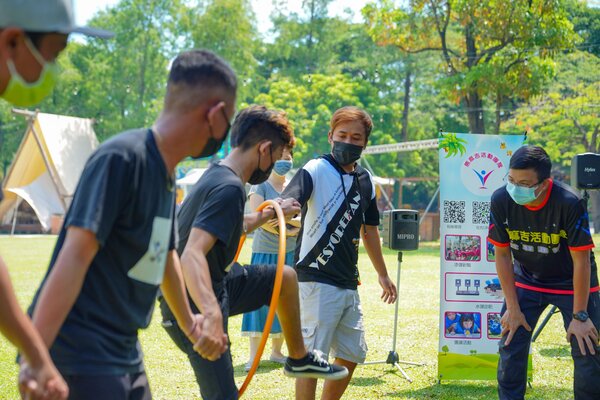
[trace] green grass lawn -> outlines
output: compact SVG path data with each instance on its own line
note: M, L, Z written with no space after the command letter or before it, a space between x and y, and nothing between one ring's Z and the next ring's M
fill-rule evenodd
M399 331L397 341L397 349L400 359L424 363L424 366L404 366L405 370L414 381L410 384L394 367L384 364L359 366L344 398L365 400L378 399L496 399L495 381L457 381L437 383L437 369L439 309L439 243L422 243L419 250L404 253L400 291ZM174 345L160 326L160 316L157 309L149 328L140 333L146 367L155 399L198 399L199 395L192 371L185 356ZM527 399L572 399L572 363L560 316L554 316L533 346L533 387L528 390ZM14 237L1 236L0 241L0 253L7 263L21 306L27 307L46 269L55 240L54 236ZM367 341L369 348L368 361L385 360L391 348L394 316L393 306L383 304L379 299L380 291L375 273L361 248L360 267L363 284L359 289L366 318ZM294 381L285 377L278 364L263 362L244 396L248 399L293 399ZM0 336L0 399L17 399L16 381L17 369L14 362L15 350L4 338ZM236 316L229 321L236 380L240 386L245 376L244 367L248 354L247 340L240 335L241 316ZM385 257L391 277L396 278L397 252L385 250ZM240 259L243 263L249 260L249 241ZM600 244L600 235L595 235L595 242ZM269 354L268 345L265 354Z

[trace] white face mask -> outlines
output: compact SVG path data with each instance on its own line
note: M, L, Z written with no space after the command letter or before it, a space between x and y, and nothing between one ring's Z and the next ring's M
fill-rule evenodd
M540 184L536 185L532 187L525 187L521 186L508 182L506 186L507 191L511 197L517 204L521 205L525 205L530 203L536 200L538 196L534 192L539 188Z
M29 38L25 37L25 44L35 59L42 67L39 77L35 82L30 83L24 80L17 70L12 60L7 60L7 66L11 76L8 84L4 92L0 96L10 103L20 107L26 107L34 105L38 103L51 93L54 87L58 73L58 66L54 63L47 62L31 42Z

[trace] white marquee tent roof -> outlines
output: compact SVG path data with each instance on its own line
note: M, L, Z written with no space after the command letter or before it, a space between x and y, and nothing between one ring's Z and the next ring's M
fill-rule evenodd
M11 210L15 210L19 198L28 202L35 212L45 230L49 230L52 214L64 215L70 203L82 171L89 156L98 145L98 141L92 127L92 120L58 115L17 111L17 113L27 116L29 123L23 139L2 185L4 197L0 204L0 217L6 222L12 218Z

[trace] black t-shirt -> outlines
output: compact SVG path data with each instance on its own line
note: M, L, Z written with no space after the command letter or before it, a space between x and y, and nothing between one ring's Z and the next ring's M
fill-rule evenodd
M356 289L359 279L357 264L360 235L360 228L362 224L377 226L379 222L379 214L376 203L375 190L369 172L359 166L351 173L344 172L329 154L310 161L298 171L282 194L282 198L294 198L302 204L302 226L296 246L295 263L299 281L303 282L314 281L328 284L347 289ZM370 183L370 194L365 194L358 182L365 179ZM365 201L362 196L370 196Z
M145 129L126 132L108 140L92 154L83 171L56 245L45 281L64 243L67 228L73 226L90 230L95 234L100 246L86 274L81 291L61 328L50 350L52 358L62 373L96 375L133 373L143 371L142 354L137 337L138 329L147 327L150 321L158 289L163 278L168 250L174 250L174 180L168 174L151 131ZM35 306L39 292L39 288L30 310Z
M543 204L534 208L519 205L514 202L504 187L498 189L492 194L489 241L496 246L503 247L510 246L514 261L514 272L517 286L533 290L569 294L573 293L573 261L569 250L588 250L594 247L589 228L589 222L585 202L569 186L552 180ZM593 253L591 251L591 288L597 291L598 283L596 265Z
M182 254L186 245L192 228L199 228L215 236L217 240L211 250L206 255L213 283L220 283L226 275L232 265L243 229L244 207L246 198L244 186L238 176L229 168L220 164L212 164L195 185L184 201L178 213L178 222L179 234L178 253Z

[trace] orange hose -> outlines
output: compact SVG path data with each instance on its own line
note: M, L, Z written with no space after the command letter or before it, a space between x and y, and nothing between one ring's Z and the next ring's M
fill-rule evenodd
M283 269L285 264L286 242L286 228L285 217L281 208L278 203L272 200L266 200L258 206L257 211L261 211L266 207L270 205L274 208L278 218L279 230L279 247L277 263L277 267L270 305L265 325L258 348L251 367L246 378L238 392L238 396L241 397L252 379L257 369L273 323L278 303L283 277ZM234 262L237 260L246 237L244 234L240 239Z

